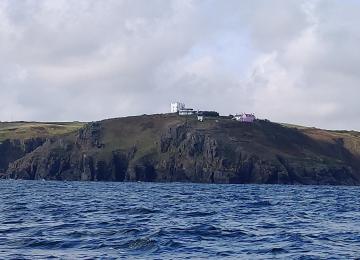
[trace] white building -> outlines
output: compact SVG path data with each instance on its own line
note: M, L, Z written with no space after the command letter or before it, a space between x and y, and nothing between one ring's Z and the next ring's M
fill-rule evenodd
M198 117L198 121L203 122L204 120L204 116L202 115L198 115L197 119Z
M175 103L171 103L171 113L176 113L180 111L181 109L185 109L185 104L183 103L177 102L173 102Z
M183 108L178 111L179 115L185 116L183 115L193 115L197 112L195 111L191 108Z
M235 120L242 122L246 122L250 123L254 122L256 118L254 114L240 113L242 114L236 114L234 117Z

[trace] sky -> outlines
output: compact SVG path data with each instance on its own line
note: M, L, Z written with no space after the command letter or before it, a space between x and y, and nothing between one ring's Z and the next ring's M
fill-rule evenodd
M169 112L171 101L180 101L195 109L215 110L225 115L241 112L253 112L257 117L276 121L332 129L360 130L360 12L360 1L350 0L186 0L0 0L0 121L20 120L43 121L90 121L123 116Z

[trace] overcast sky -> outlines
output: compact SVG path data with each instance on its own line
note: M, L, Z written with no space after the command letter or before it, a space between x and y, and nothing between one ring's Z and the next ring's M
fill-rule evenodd
M168 112L170 102L179 100L194 108L216 110L223 114L242 112L252 112L261 118L324 128L360 130L360 0L325 0L321 1L281 0L74 0L0 0L0 121L17 120L65 121L74 120L89 121L120 116Z

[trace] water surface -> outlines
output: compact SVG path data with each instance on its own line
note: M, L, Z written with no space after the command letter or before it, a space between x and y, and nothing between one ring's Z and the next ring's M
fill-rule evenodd
M0 259L117 259L121 258L142 259L283 259L354 259L360 256L360 199L358 187L301 186L259 185L237 185L126 183L64 182L24 181L0 181Z

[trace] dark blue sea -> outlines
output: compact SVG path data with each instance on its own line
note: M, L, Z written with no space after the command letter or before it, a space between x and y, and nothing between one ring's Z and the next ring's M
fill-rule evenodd
M236 185L140 183L53 182L41 181L0 181L0 259L195 259L357 259L360 255L360 187L300 186L258 185Z

